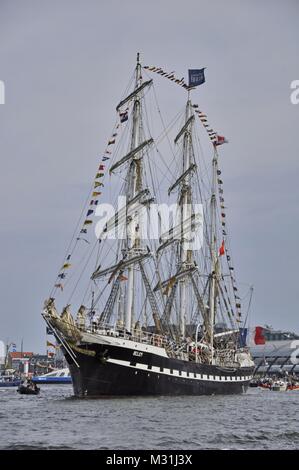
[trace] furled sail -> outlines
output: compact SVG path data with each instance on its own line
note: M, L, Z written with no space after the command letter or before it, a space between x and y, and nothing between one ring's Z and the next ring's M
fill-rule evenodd
M189 126L194 120L195 118L193 114L186 122L182 128L179 132L174 140L175 145L178 142L182 135L184 135Z
M142 150L153 143L153 139L151 137L150 139L145 141L139 145L139 146L132 150L126 155L113 165L111 167L109 172L110 174L116 169L123 164L132 158Z
M168 195L170 195L170 194L189 174L194 172L197 166L197 165L193 163L190 166L175 182L168 190Z
M131 100L146 87L151 85L153 81L152 79L145 82L137 88L129 95L117 105L116 110L117 111L119 111L121 107Z
M181 222L176 225L165 232L161 235L160 240L163 244L167 241L172 240L180 240L183 236L190 235L190 233L195 231L202 223L202 214L199 212L191 214L192 215L188 217L181 223Z
M126 227L126 223L129 217L132 217L141 212L147 204L153 200L150 196L150 192L148 189L143 189L145 190L140 191L136 196L129 201L112 216L106 223L102 231L100 233L98 237L102 239L108 237L109 233L113 230L117 230L119 235L121 234L121 230ZM145 197L149 196L148 198Z
M102 270L98 269L92 274L91 279L94 280L104 276L111 273L126 269L128 267L133 264L140 262L151 256L151 253L146 253L144 254L135 256L131 258L121 260L120 262L114 265Z
M173 276L172 276L168 279L157 284L153 290L155 292L164 288L168 286L169 283L175 282L187 276L188 275L190 275L197 270L197 266L193 266L189 268L181 271L179 271Z

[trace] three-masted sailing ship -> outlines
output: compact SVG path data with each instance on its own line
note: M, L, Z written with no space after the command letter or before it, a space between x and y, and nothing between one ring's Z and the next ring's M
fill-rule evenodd
M52 292L46 301L42 315L61 348L69 366L75 395L79 397L131 395L179 395L232 394L244 392L253 376L254 364L240 332L244 329L234 271L228 251L229 244L217 149L223 138L211 130L207 129L212 142L210 163L200 162L201 148L195 131L197 114L208 128L207 118L191 100L192 86L187 86L184 81L156 67L142 67L138 56L132 86L116 108L118 120L92 186L86 216L78 236L73 238ZM154 86L152 77L142 78L152 71L182 86L187 95L187 101L182 112L167 126L161 117L162 134L154 139L149 130L150 118L146 103L150 91ZM109 178L110 193L114 196L117 192L127 199L97 230L93 246L88 238L90 228L100 206L99 202L107 187L104 178ZM73 318L70 303L63 307L60 315L56 306L58 295L64 295L69 288L69 300L78 297L78 314ZM175 206L169 227L165 227L159 204L166 201L167 197ZM82 272L88 270L89 263L94 263L83 296L79 300L79 286L83 283ZM157 145L164 139L169 141L171 157L165 160ZM73 259L77 250L89 250L82 263L74 264ZM180 125L171 144L168 136L179 119ZM153 236L153 227L158 227L158 236ZM78 269L74 275L69 274L72 268ZM115 146L116 138L120 133L119 143ZM74 288L69 287L74 280Z

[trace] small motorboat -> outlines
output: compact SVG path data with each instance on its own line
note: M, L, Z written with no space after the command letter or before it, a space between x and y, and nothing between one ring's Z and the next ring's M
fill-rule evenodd
M291 391L295 390L298 390L299 392L299 384L297 383L295 384L288 384L287 390L293 390Z
M286 391L288 386L289 385L285 382L281 380L274 382L271 387L271 390L274 391Z
M40 392L40 388L38 387L34 384L29 384L25 385L21 383L17 390L18 393L25 395L38 395Z
M266 390L271 390L271 384L267 382L263 383L261 383L258 385L261 389Z
M250 387L258 387L260 385L260 381L255 379L254 379L250 381L249 386Z

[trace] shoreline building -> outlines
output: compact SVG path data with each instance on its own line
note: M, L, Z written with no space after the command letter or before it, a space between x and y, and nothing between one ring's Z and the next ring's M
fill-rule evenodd
M4 342L0 340L0 370L4 369L5 365L6 353L6 349L5 344Z
M263 327L257 327L259 330L258 344L250 345L250 350L256 366L255 374L266 374L264 375L284 373L294 374L299 374L299 335L293 332L280 330L275 330L267 325Z

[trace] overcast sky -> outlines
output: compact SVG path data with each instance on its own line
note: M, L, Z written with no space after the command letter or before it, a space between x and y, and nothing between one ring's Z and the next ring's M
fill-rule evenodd
M236 271L241 282L255 287L251 320L252 324L270 324L274 327L299 331L298 313L299 193L299 141L298 137L299 105L292 105L290 99L290 83L299 77L299 4L297 0L279 1L153 0L0 0L0 80L5 82L6 102L0 108L0 133L1 181L0 185L1 219L0 339L14 341L19 345L23 337L25 350L45 351L45 327L40 314L44 298L48 295L96 168L99 154L104 148L115 118L115 108L133 71L137 51L141 52L144 63L158 65L186 77L188 68L206 67L206 83L196 91L200 105L207 113L213 127L219 129L230 141L221 152L229 224ZM173 87L165 88L165 103L174 106Z

